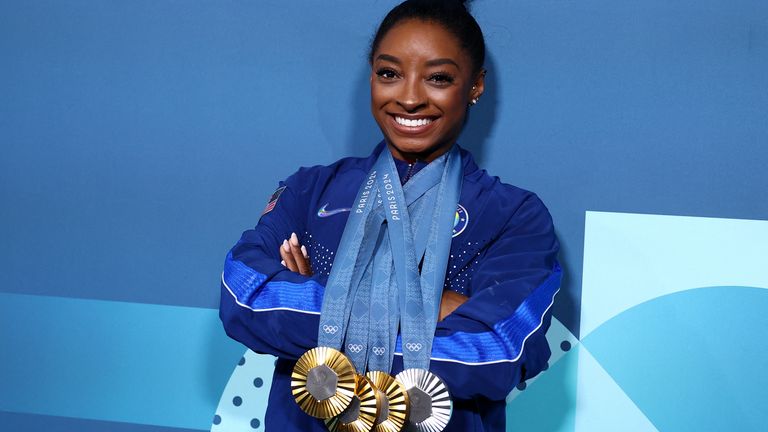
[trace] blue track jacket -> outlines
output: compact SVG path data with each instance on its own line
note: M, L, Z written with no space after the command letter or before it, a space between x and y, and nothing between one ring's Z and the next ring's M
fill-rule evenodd
M445 381L454 400L454 412L446 431L505 431L505 396L521 381L534 376L544 369L551 353L544 337L551 320L550 310L559 286L561 272L556 257L559 247L549 212L535 194L501 182L477 167L470 153L462 149L464 175L444 287L468 296L469 300L436 325L430 370ZM331 165L303 168L281 183L255 228L245 232L226 257L221 287L220 317L228 335L255 352L278 356L265 421L266 431L294 432L327 431L322 422L303 413L293 399L290 389L290 376L295 360L308 350L317 346L318 325L324 289L349 212L359 187L381 151L386 151L382 142L368 158L345 158ZM294 232L308 249L314 276L305 277L288 270L280 264L279 246ZM396 160L401 178L406 181L418 167ZM392 374L402 371L401 350L398 343Z

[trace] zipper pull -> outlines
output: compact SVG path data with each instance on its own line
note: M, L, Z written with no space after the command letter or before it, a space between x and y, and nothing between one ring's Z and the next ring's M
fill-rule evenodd
M413 173L413 169L418 161L414 161L416 162L410 163L408 165L408 169L405 176L404 181L403 179L402 184L405 184L411 177Z

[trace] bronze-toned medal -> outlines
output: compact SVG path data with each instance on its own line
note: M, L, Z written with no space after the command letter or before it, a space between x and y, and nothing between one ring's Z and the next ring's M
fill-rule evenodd
M372 429L377 418L379 410L381 406L381 398L377 397L377 391L369 379L362 375L356 375L357 383L355 387L355 394L349 406L339 415L330 419L325 420L325 424L331 432L370 432Z
M441 379L427 370L410 368L405 370L397 375L396 379L406 388L410 402L409 419L404 430L408 431L429 432L440 432L446 427L450 419L452 411L452 402L447 387Z
M380 371L369 371L366 375L380 394L382 399L382 405L373 430L375 432L400 432L408 420L409 408L408 394L404 386L388 373Z
M328 419L338 415L348 407L355 395L356 377L355 368L346 356L337 350L326 347L317 347L308 351L301 356L294 367L291 377L291 389L296 402L305 413L317 418Z

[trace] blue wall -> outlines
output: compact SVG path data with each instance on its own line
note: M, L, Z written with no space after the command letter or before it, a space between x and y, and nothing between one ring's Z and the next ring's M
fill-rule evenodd
M0 424L36 424L43 428L103 429L103 422L118 422L125 430L208 429L220 395L243 349L226 338L216 324L219 273L225 252L244 229L253 226L276 182L302 165L328 163L347 154L365 155L380 136L368 110L367 44L377 23L395 1L100 1L0 0L0 345L0 382L9 383L0 396ZM768 4L758 0L714 1L521 1L477 0L473 6L489 43L487 90L461 140L493 175L538 193L548 205L558 226L567 276L554 313L567 332L580 336L586 210L597 211L768 220L768 17ZM152 406L172 405L169 400L198 409L197 419L172 410L164 414L150 412ZM196 358L188 372L174 374L174 352ZM129 382L152 385L134 395L124 389ZM119 407L111 411L96 402Z

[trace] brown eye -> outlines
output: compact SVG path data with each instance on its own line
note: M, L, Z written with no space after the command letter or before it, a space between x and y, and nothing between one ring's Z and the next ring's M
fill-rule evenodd
M376 75L381 78L387 80L391 80L397 78L397 74L394 70L387 68L383 68L376 71Z
M438 85L448 85L454 83L454 77L446 73L436 73L429 76L428 80Z

